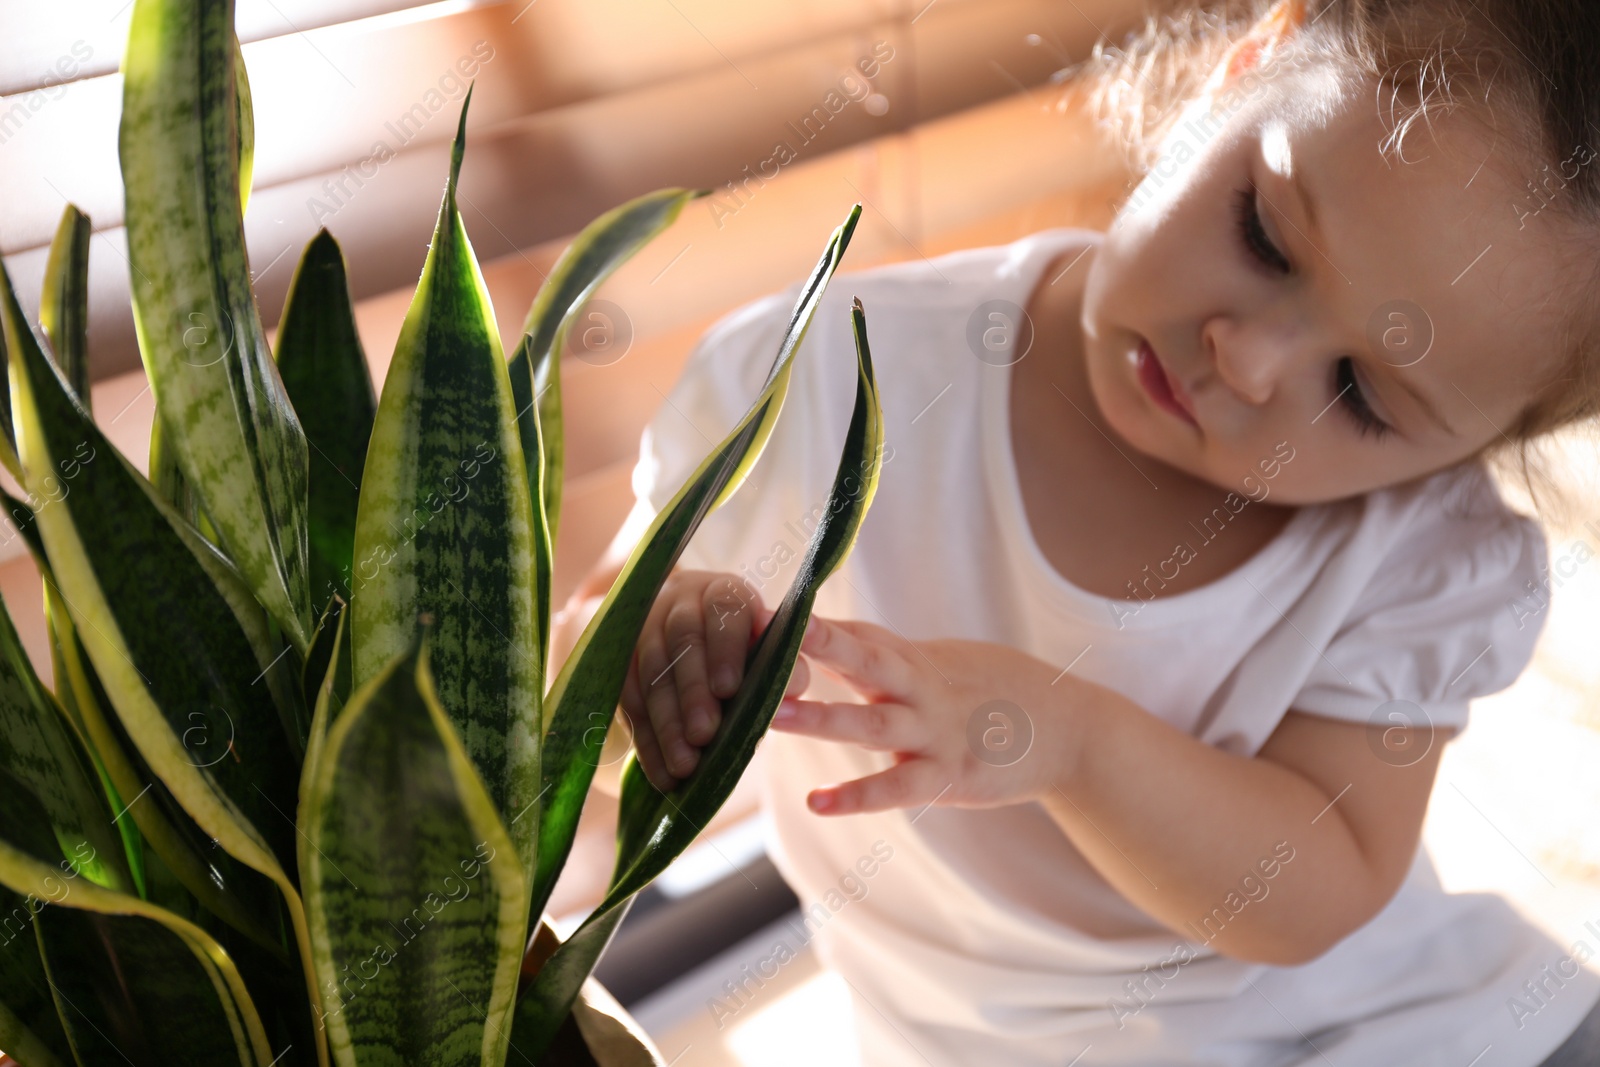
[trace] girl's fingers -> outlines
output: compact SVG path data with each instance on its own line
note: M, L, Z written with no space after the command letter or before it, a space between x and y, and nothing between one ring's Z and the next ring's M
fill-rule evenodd
M752 641L764 632L775 613L775 608L769 609L758 598L752 603L753 613Z
M901 704L881 702L863 704L785 699L773 717L773 728L823 739L854 743L869 749L888 751L911 751L923 749L930 741L922 721L911 708Z
M752 624L747 636L748 646L753 647L765 632L777 610L766 607L757 596L750 601L750 616ZM812 672L804 654L797 656L794 668L785 689L785 697L797 697L803 694L809 685ZM741 683L743 679L741 670Z
M630 661L630 669L625 677L623 689L619 702L635 739L635 748L640 749L658 744L649 720L649 713L640 679L642 669L637 650ZM658 750L656 756L658 763L663 759Z
M649 781L660 792L669 792L677 785L677 779L666 768L659 743L647 716L642 716L630 720L633 730L633 741L636 758Z
M641 768L654 786L665 793L663 782L669 789L675 780L666 769L659 743L650 722L639 680L640 669L637 653L631 658L620 699L623 714L630 732L632 745Z
M637 731L640 720L646 718L647 714L642 687L639 680L640 668L636 651L630 658L629 666L619 701L629 720L631 726Z
M708 583L703 594L703 609L707 670L711 692L723 700L734 695L742 678L752 630L755 601L752 592L742 589L732 576L723 576Z
M908 660L915 654L914 644L891 629L858 619L833 619L813 615L813 619L819 618L823 625L841 629L865 642L881 645L899 654Z
M785 697L799 697L806 691L810 681L810 671L809 666L804 655L797 656L795 665L785 689Z
M909 699L915 676L914 670L899 646L907 644L896 636L871 624L842 620L828 620L812 615L801 647L802 651L867 694L902 701Z
M840 785L813 790L808 796L808 805L813 812L830 816L873 812L926 805L934 801L949 783L940 781L937 766L931 760L912 758L899 763L894 767Z
M699 598L673 601L667 612L663 626L665 649L670 654L669 671L670 684L675 687L680 732L690 745L705 745L714 734L720 717L720 707L709 686L707 674L706 637Z
M687 777L696 762L696 754L684 738L682 721L672 669L660 631L648 625L638 644L639 679L649 719L669 772L680 777Z

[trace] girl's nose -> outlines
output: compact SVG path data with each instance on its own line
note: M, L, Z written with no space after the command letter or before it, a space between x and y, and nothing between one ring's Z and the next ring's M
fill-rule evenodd
M1213 377L1219 379L1243 401L1257 405L1265 403L1284 372L1286 361L1290 358L1289 347L1280 336L1271 335L1260 329L1241 325L1230 317L1218 315L1208 320L1202 328L1202 351L1205 364L1212 373L1200 378L1200 388Z

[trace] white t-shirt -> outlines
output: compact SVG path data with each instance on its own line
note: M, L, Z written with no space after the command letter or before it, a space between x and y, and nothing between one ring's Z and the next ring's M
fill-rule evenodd
M1052 257L1087 234L1063 227L1012 242L835 276L800 348L786 404L762 458L738 493L703 523L680 565L745 574L771 608L786 591L830 488L853 405L856 365L848 305L861 298L886 425L881 483L849 559L819 592L815 613L886 625L911 640L951 637L1004 643L1123 693L1156 716L1223 750L1253 756L1289 708L1365 722L1388 700L1414 701L1436 726L1466 727L1469 700L1510 686L1529 660L1544 617L1524 600L1547 557L1541 527L1509 509L1476 463L1337 503L1302 507L1273 541L1233 571L1197 589L1140 602L1090 595L1055 572L1026 523L1010 448L1007 352L977 357L968 339L975 309L991 299L1023 305ZM1557 1048L1600 995L1600 973L1562 960L1569 952L1492 894L1445 894L1422 847L1398 895L1374 919L1313 962L1292 968L1249 963L1216 954L1203 926L1180 938L1105 882L1036 803L981 810L945 807L823 818L805 808L807 791L890 767L888 754L772 731L763 743L772 858L799 897L821 958L850 982L867 1067L1065 1067L1066 1063L1230 1067L1532 1067ZM760 392L801 286L801 282L728 314L703 335L678 383L643 435L632 487L659 511ZM855 699L846 688L812 689L812 699ZM1270 894L1271 880L1257 878L1241 894Z

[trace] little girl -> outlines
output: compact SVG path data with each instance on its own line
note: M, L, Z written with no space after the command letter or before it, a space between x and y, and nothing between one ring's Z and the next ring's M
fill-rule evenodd
M1600 112L1600 18L1589 0L1285 0L1155 25L1099 84L1097 100L1133 105L1144 176L1106 234L1071 228L835 278L798 355L787 406L750 481L701 527L648 621L622 701L644 771L662 789L689 775L825 504L856 386L848 301L864 304L887 428L880 487L849 561L822 589L790 695L763 748L772 857L795 890L821 959L849 983L866 1067L1185 1065L1213 1067L1567 1067L1600 1063L1600 973L1583 966L1592 949L1556 943L1493 894L1445 894L1418 837L1444 744L1467 725L1470 700L1508 687L1528 662L1545 616L1526 606L1547 561L1542 528L1501 501L1485 464L1596 410L1594 272L1599 192L1587 144ZM604 592L619 555L759 392L801 287L799 283L728 315L707 332L642 440L634 517L578 600ZM1158 88L1187 103L1159 123Z

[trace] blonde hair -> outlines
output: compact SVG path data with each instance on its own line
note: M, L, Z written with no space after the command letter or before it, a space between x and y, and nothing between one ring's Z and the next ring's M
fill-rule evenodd
M1279 48L1289 67L1321 66L1353 79L1372 79L1388 133L1379 150L1404 159L1404 141L1415 125L1459 110L1494 138L1497 171L1549 191L1552 176L1561 183L1548 201L1537 196L1573 267L1571 287L1549 302L1567 308L1560 325L1560 350L1518 418L1463 462L1476 458L1506 473L1517 473L1540 516L1559 526L1568 526L1574 502L1563 493L1543 447L1557 430L1581 431L1595 444L1600 422L1600 188L1600 164L1588 139L1600 121L1600 5L1593 0L1304 0L1304 23ZM1142 177L1157 160L1166 134L1230 50L1272 7L1270 0L1179 0L1175 7L1147 18L1119 47L1099 40L1086 60L1058 72L1054 80L1065 84L1060 106L1084 107L1113 134L1132 172ZM1557 502L1553 511L1541 504L1541 490ZM1576 175L1566 173L1579 157Z

